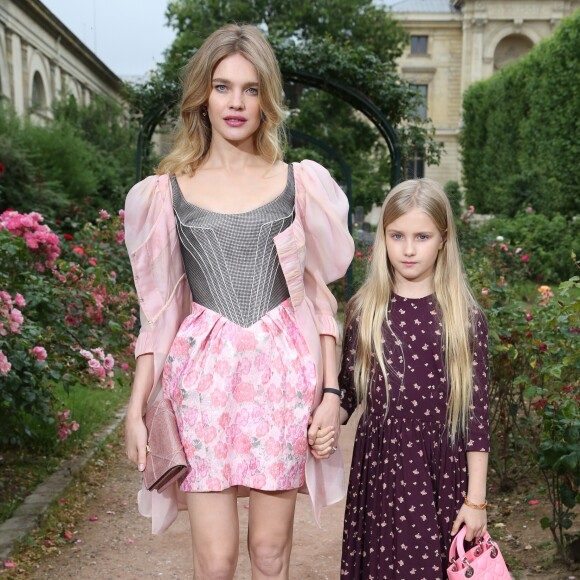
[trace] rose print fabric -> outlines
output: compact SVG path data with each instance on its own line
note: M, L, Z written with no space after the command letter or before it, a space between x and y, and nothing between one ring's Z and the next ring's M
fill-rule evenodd
M163 371L164 396L172 401L189 466L188 472L180 488L186 492L220 491L233 486L243 486L263 490L286 490L301 487L304 483L304 470L307 453L307 426L312 407L316 382L316 369L305 341L296 323L291 302L287 299L248 328L241 327L215 312L194 303L192 312L183 322L174 341Z
M487 324L482 314L477 315L474 329L473 404L467 440L451 445L446 428L447 390L442 343L442 329L433 295L418 299L408 299L394 295L389 310L389 319L394 336L384 324L384 352L390 387L390 409L385 418L385 382L381 373L377 373L369 386L367 413L361 416L355 439L344 523L341 577L353 580L439 580L444 578L452 525L467 490L467 468L466 451L489 451L487 375ZM356 345L356 320L346 329L342 364L339 381L344 393L342 405L351 414L357 405L352 378Z

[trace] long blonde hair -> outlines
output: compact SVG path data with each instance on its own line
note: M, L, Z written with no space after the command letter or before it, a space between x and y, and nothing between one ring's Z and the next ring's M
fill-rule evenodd
M280 70L272 48L259 29L254 26L229 24L212 33L192 57L184 69L182 80L182 99L180 107L180 120L173 150L162 160L157 169L157 173L182 173L193 174L204 160L210 148L212 136L212 129L208 117L203 115L211 91L213 71L225 57L235 54L239 54L249 61L256 69L259 81L258 92L262 121L254 136L257 153L272 164L282 158L283 126L285 114L282 102L282 84Z
M447 425L451 439L456 440L459 434L466 435L472 396L473 333L471 329L477 309L477 303L466 281L452 211L446 194L438 183L429 179L407 180L393 188L383 203L367 280L350 301L347 311L347 326L353 318L358 320L358 338L354 370L354 381L359 401L366 406L368 384L378 365L385 379L387 394L387 412L389 400L389 387L387 370L383 354L383 323L388 324L387 310L395 287L395 272L388 258L385 231L388 225L415 208L424 212L431 218L445 241L434 265L433 286L444 331L445 360L448 389Z

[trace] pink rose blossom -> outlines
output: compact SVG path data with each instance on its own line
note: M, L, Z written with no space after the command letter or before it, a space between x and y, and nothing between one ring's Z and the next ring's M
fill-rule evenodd
M487 288L483 288L482 287L481 292L484 295L488 295L489 293L489 289Z
M29 351L38 362L42 362L46 360L47 356L47 353L44 347L38 346L33 347L35 348L30 349L30 351Z
M5 354L0 350L0 376L6 376L9 372L11 368L11 364L8 360Z
M23 296L19 293L17 293L14 298L14 304L19 307L24 307L26 306L26 302Z
M103 364L104 368L108 371L110 371L114 366L115 362L114 358L111 354L107 354L105 357Z
M105 220L106 220L110 219L110 215L106 210L102 209L99 212L100 217Z
M522 261L526 263L529 262L529 255L527 254L522 254L521 259Z

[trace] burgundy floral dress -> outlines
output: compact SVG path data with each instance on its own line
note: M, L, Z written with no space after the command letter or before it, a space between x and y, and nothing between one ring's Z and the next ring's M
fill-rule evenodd
M355 439L344 522L341 577L362 580L438 580L445 577L452 525L467 490L467 468L466 451L489 451L487 371L487 325L482 313L475 318L473 358L473 403L467 440L450 443L446 426L447 385L442 344L442 327L433 294L416 300L393 295L389 310L389 318L394 336L384 324L384 353L390 387L390 409L385 417L386 402L385 383L382 374L376 372L369 386L366 414L361 415ZM343 357L339 380L344 393L342 405L351 416L357 405L353 382L353 372L356 348L357 320L346 327Z

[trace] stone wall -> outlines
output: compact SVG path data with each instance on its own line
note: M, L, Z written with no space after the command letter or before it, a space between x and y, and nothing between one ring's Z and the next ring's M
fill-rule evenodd
M29 115L40 123L51 119L51 106L54 101L70 95L80 104L89 104L92 95L99 94L120 101L121 80L61 22L39 0L0 0L0 95L11 103L18 114Z

